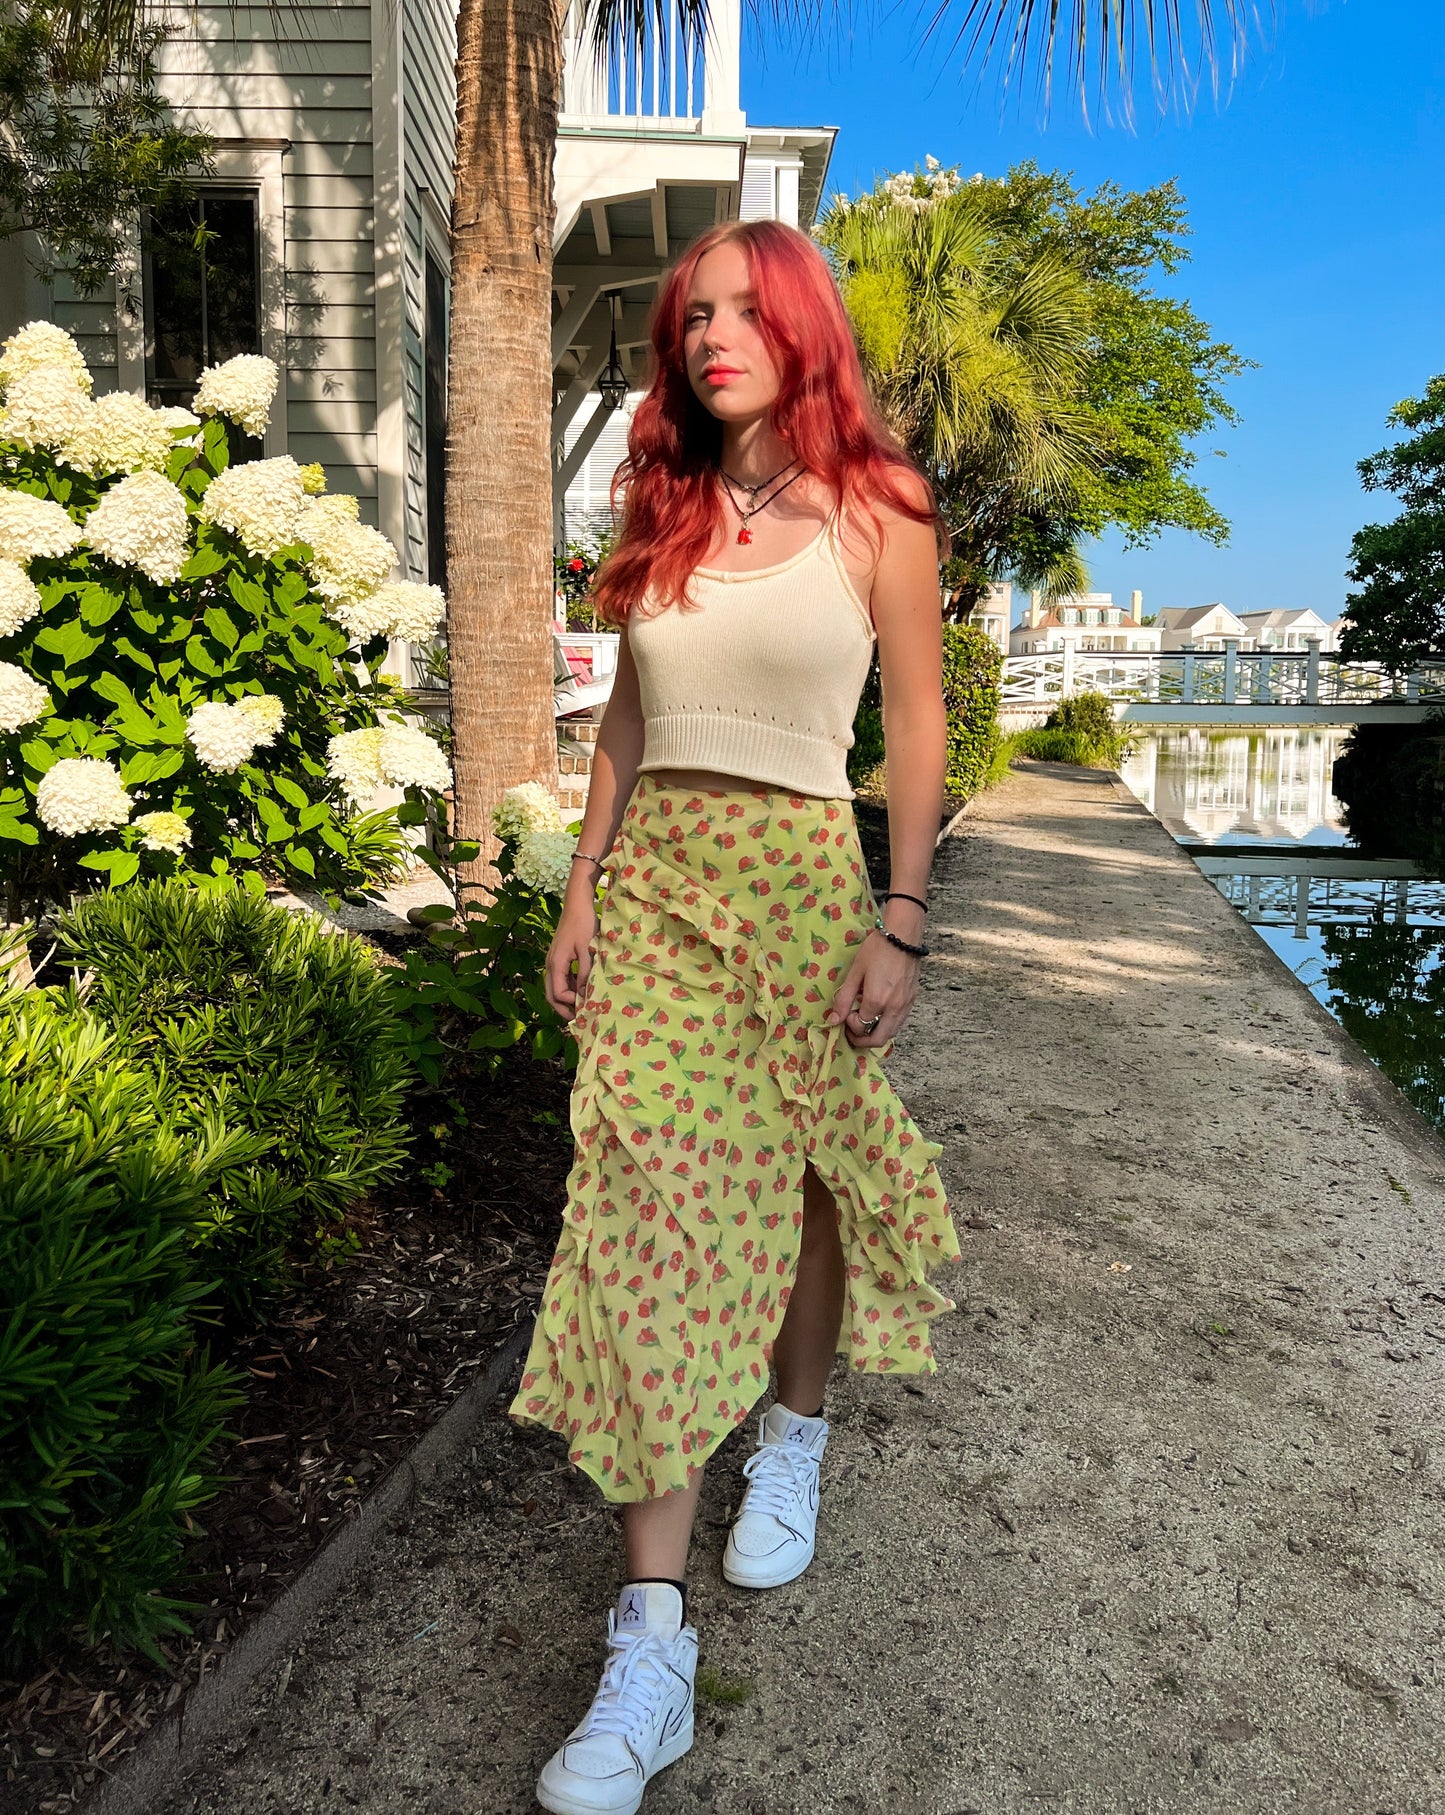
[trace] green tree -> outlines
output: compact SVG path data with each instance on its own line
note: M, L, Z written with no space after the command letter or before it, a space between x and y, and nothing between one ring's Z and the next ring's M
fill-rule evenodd
M163 26L140 24L134 15L97 10L87 31L76 30L70 17L45 6L28 6L0 15L0 240L35 231L51 260L62 264L82 293L94 293L116 272L128 253L126 223L145 207L162 204L190 192L192 174L208 169L209 138L177 129L154 83L154 55L167 33Z
M1131 546L1146 544L1165 528L1182 528L1222 542L1229 526L1191 477L1197 437L1235 417L1222 386L1249 363L1212 335L1186 302L1154 289L1155 274L1173 277L1184 258L1185 204L1172 183L1134 194L1108 184L1086 197L1063 175L1022 163L1002 178L963 182L930 158L927 169L891 176L860 200L834 202L819 230L838 271L869 372L890 420L934 478L956 549L946 573L956 614L965 616L987 583L1006 575L1055 595L1077 588L1085 578L1080 544L1113 526Z
M964 616L989 580L1008 569L1026 583L1062 592L1077 580L1080 566L1072 535L1050 540L1049 526L1072 519L1080 489L1103 454L1094 426L1079 405L1088 355L1089 312L1086 288L1071 265L1051 249L1022 260L1001 244L976 188L931 162L928 171L894 176L857 201L836 198L819 224L818 238L830 255L876 398L895 433L930 476L953 535L954 610ZM1039 526L1026 538L1019 525Z
M1364 489L1394 493L1404 507L1390 523L1366 525L1353 536L1347 577L1359 589L1349 594L1340 637L1340 650L1347 658L1378 660L1396 672L1445 653L1445 374L1431 378L1422 397L1400 401L1388 418L1390 425L1410 431L1403 439L1358 463Z

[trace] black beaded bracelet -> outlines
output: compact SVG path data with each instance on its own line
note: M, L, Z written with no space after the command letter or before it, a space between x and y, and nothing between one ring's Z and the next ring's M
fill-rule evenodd
M926 912L930 910L928 902L916 896L900 891L887 891L882 897L885 901L897 898L906 899L920 906Z
M875 927L890 944L910 955L920 959L929 955L929 947L924 944L914 945L904 941L888 929L879 914L875 920Z

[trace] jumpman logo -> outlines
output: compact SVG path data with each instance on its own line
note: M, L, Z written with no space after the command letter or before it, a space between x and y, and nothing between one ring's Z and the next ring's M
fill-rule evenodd
M645 1618L645 1597L639 1595L634 1591L629 1591L621 1616L621 1623L626 1625L643 1623Z

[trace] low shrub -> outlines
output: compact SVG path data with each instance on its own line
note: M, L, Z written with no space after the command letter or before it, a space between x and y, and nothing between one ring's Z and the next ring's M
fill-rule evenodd
M1108 765L1109 759L1087 735L1079 730L1046 726L1021 731L1010 738L1010 753L1039 760L1086 766Z
M1063 699L1051 710L1042 729L1043 734L1060 733L1064 736L1053 745L1019 750L1021 754L1090 766L1115 766L1127 756L1131 740L1115 718L1112 702L1101 692L1089 690ZM1041 733L1034 731L1023 734L1036 740ZM1072 750L1075 754L1057 754L1053 751Z
M92 1642L105 1635L154 1653L156 1638L186 1626L187 1604L172 1597L190 1517L216 1490L204 1461L240 1398L235 1377L197 1347L193 1319L212 1287L196 1266L189 1239L221 1177L244 1170L259 1146L211 1112L189 1137L168 1128L156 1078L123 1058L115 1035L64 991L33 991L0 997L0 1579L0 1658L11 1664L34 1656L56 1635L78 1624Z
M455 866L475 860L476 844L439 840L437 851L418 853L457 888L457 907L438 905L424 910L429 946L408 952L403 968L391 974L409 1039L408 1054L427 1082L435 1085L464 1054L481 1055L484 1066L493 1071L507 1052L522 1045L538 1061L562 1056L570 1066L577 1062L577 1045L545 997L544 962L554 933L576 843L575 831L565 826L557 801L541 784L523 784L508 790L493 813L493 829L502 844L494 865L500 882L492 891L457 882Z
M116 1038L117 1049L153 1079L174 1134L201 1149L215 1120L259 1138L255 1158L221 1168L190 1228L230 1310L247 1306L282 1278L287 1250L299 1241L327 1249L336 1225L364 1192L399 1169L409 1145L402 1104L412 1075L393 991L374 949L305 914L292 914L240 891L204 896L173 879L87 898L55 922L62 956L75 970L89 972L87 1005Z
M998 690L1002 656L992 639L972 626L943 625L943 690L947 720L946 790L949 795L968 799L985 781L999 737L997 725ZM880 673L876 659L864 685L853 727L854 743L848 754L848 779L855 788L868 784L885 757Z

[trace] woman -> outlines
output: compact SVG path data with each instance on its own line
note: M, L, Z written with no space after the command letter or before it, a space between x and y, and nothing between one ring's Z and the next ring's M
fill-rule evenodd
M813 1559L827 1380L840 1349L862 1371L933 1373L928 1320L955 1307L925 1281L924 1266L960 1258L930 1143L915 1130L878 1064L915 998L945 761L936 513L928 490L871 410L839 295L817 247L794 229L764 221L714 228L677 265L657 299L653 380L631 426L622 533L594 588L598 609L623 627L615 686L600 730L576 862L546 966L548 1000L572 1023L581 1054L570 1110L576 1146L568 1206L512 1416L567 1435L570 1459L622 1505L627 1577L609 1620L609 1659L589 1712L543 1769L536 1790L543 1807L570 1815L636 1811L650 1776L691 1747L697 1631L686 1623L686 1560L704 1462L778 1376L722 1565L729 1582L761 1590L794 1580ZM891 889L878 913L858 843L845 767L853 719L876 639L881 664L890 782Z

